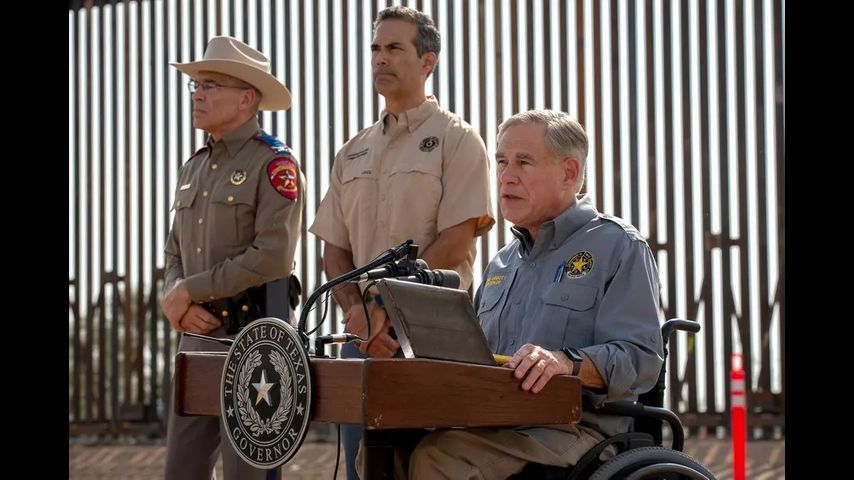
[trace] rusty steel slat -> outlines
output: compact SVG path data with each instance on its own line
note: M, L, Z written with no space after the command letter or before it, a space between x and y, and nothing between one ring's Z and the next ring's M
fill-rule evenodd
M732 328L731 323L734 312L734 304L730 288L731 274L731 255L729 245L730 236L729 217L729 208L730 185L728 173L729 139L727 126L728 122L728 92L727 88L726 21L725 1L718 1L716 14L717 30L717 63L719 91L718 95L719 129L719 184L716 189L719 198L721 215L721 231L715 247L720 248L722 261L722 268L721 291L723 295L723 316L722 329L723 338L732 338ZM730 412L730 388L729 381L724 381L724 393L725 413ZM728 365L732 351L731 342L724 342L724 354L723 361Z
M561 91L561 103L558 108L562 111L569 113L577 118L577 112L573 112L570 108L569 103L569 96L570 96L567 54L571 46L567 34L567 28L563 28L566 23L567 13L566 1L565 2L558 2L558 29L559 41L558 45L559 63L559 88Z
M755 70L756 128L756 141L757 149L756 153L757 201L757 221L758 225L757 240L761 264L768 262L768 214L766 174L766 163L768 153L765 147L766 139L765 133L766 123L765 112L764 65L765 61L764 22L763 1L754 1L754 41L757 46L755 50ZM773 301L769 304L769 281L767 269L761 267L758 271L759 283L759 298L763 299L760 310L760 331L763 332L761 344L761 369L758 375L759 387L769 392L771 387L770 366L770 337L771 316L773 309Z
M439 71L442 67L438 62L436 67L431 75L432 79L434 96L438 98L440 90L439 77ZM439 0L432 0L431 5L431 16L437 28L441 33L442 29L439 23L438 14L439 16ZM449 47L443 38L441 48L448 52L450 51Z
M584 23L584 2L577 0L576 5L576 73L578 89L578 107L577 118L580 124L586 128L586 89L585 74L586 70L584 61L585 57L585 45L586 41Z
M369 96L371 102L372 114L371 119L366 126L379 117L378 104L379 96L372 88L372 92ZM366 22L369 27L368 30L371 34L369 38L373 39L373 24L374 20L377 16L378 12L377 1L370 1L371 9L371 16ZM370 73L372 66L371 62L366 62L365 66ZM361 45L361 36L360 38L360 48L366 48ZM371 41L373 40L369 40L369 46ZM370 55L369 58L373 58Z
M466 122L472 123L472 113L470 110L471 92L470 57L470 43L469 32L467 28L463 27L461 32L462 52L462 71L460 75L463 89L463 94L461 99L462 105L462 109L456 113ZM461 3L462 18L461 24L465 26L469 25L469 0Z
M656 100L655 84L654 39L654 13L652 0L647 0L644 4L645 65L646 81L646 90L645 94L647 99L646 118L647 149L645 162L647 171L648 185L647 200L649 207L649 241L652 251L656 256L660 248L658 242L659 233L658 218L658 211L656 171L656 142L657 134L655 110Z
M98 251L95 256L98 260L99 290L97 306L98 316L98 339L99 343L98 368L98 413L97 418L99 422L107 422L106 402L108 397L106 379L107 381L107 320L105 302L106 273L105 269L106 241L106 192L104 188L98 188L98 208L100 221L98 227ZM105 88L106 66L104 50L104 14L103 5L99 8L98 23L98 30L100 34L98 41L98 57L101 68L98 68L99 122L102 132L105 128ZM105 135L98 134L97 139L99 146L99 160L98 165L102 186L106 183L104 176L106 171Z
M629 221L639 229L641 224L639 171L640 167L638 153L639 138L638 133L638 116L637 67L636 25L637 23L636 6L630 1L627 12L628 36L627 40L628 56L628 83L627 94L629 109L629 163L630 205L630 214Z
M702 335L704 339L705 350L704 365L715 365L714 351L715 325L713 319L712 286L712 250L706 240L711 234L711 215L702 215L702 231L698 232L703 237L702 282L697 299L697 305L702 299L703 309L703 317ZM709 98L708 63L702 60L699 64L700 120L700 161L702 178L708 180L700 183L701 193L701 211L710 212L712 205L712 186L708 181L711 177L709 128L710 120L708 116L711 104ZM707 0L701 0L698 9L699 35L698 39L699 49L699 58L704 59L708 58L708 46L709 38L708 31ZM715 375L707 374L705 379L706 397L707 405L715 405ZM699 320L699 309L695 314L695 319Z
M664 138L664 148L661 154L664 159L665 170L664 181L666 221L665 230L665 249L668 267L676 264L675 253L675 237L676 223L675 219L673 166L674 160L672 152L673 144L673 120L672 109L673 95L671 66L673 61L672 56L671 42L672 25L665 20L671 18L671 5L668 1L662 4L662 22L663 68ZM674 268L668 268L666 274L668 289L667 305L664 309L666 318L672 318L677 316L678 308L678 297L675 290L676 280ZM678 405L681 381L678 377L678 369L669 369L671 405ZM681 359L681 353L678 342L672 342L670 349L670 353L673 363L678 365Z
M509 117L514 114L519 112L519 71L518 48L518 28L515 27L518 23L518 6L516 0L509 0L510 10L510 16L509 20L510 30L510 52L511 90L512 94L511 107L511 111L504 116Z
M604 208L603 149L603 120L602 93L603 89L601 72L602 68L601 57L602 53L601 40L601 13L602 5L598 2L592 5L593 25L592 33L593 41L593 84L591 88L594 95L594 104L593 111L595 116L593 144L596 156L595 161L596 180L595 187L595 204L598 211L605 212ZM589 192L589 188L585 190Z
M480 94L480 103L483 104L486 97L487 86L486 81L486 19L485 6L483 0L478 0L478 29L477 33L478 53L478 86ZM492 255L490 251L488 239L488 235L481 235L479 240L481 248L480 263L481 271L485 270ZM479 108L479 133L485 145L488 139L485 132L487 123L487 108ZM476 285L472 284L469 289L472 293L476 289ZM491 182L493 178L489 177L487 181Z
M315 112L313 125L314 135L313 142L316 154L319 152L321 143L320 136L321 123L320 116L320 60L319 55L315 55L313 59L314 84L315 90L313 106ZM319 161L315 159L311 162L312 168L312 174L306 178L313 181L313 190L312 195L316 211L324 193L321 188ZM307 222L302 222L302 244L307 252L307 246L309 239ZM318 28L312 28L313 50L318 53L320 48ZM302 262L303 284L309 285L308 278L309 262ZM316 26L319 13L319 2L312 2L312 16L315 20ZM315 326L319 327L323 309L314 309ZM329 100L330 116L334 109L334 97L331 90L326 94ZM320 238L314 235L312 240L315 246L315 251L320 253ZM302 161L301 164L304 172L308 172L307 162ZM328 61L331 68L331 52L329 52ZM307 208L309 199L307 197L303 207ZM320 283L312 286L313 290L319 287ZM320 276L315 276L316 281L320 281ZM312 263L312 269L316 268L316 263ZM302 257L308 259L307 254ZM317 332L322 334L322 330Z
M94 381L94 352L94 308L92 300L92 293L94 289L93 272L93 261L92 257L87 257L85 264L86 277L84 281L86 297L80 300L81 305L85 305L85 326L86 330L84 352L86 377L85 382L86 399L84 408L86 421L91 422L95 420L94 409L96 399L94 393L95 386ZM92 245L92 228L91 221L93 214L92 196L93 148L94 137L92 116L93 100L90 92L86 97L87 105L85 121L86 130L89 134L89 139L86 143L85 158L87 180L86 185L86 200L84 208L87 220L85 227L87 243ZM89 4L86 9L86 23L88 30L85 39L86 63L85 67L87 83L91 84L93 78L92 43L93 31L91 27L92 21L92 8Z
M535 94L537 87L534 74L534 61L533 57L536 53L534 48L534 11L533 0L526 0L525 14L526 20L526 40L528 47L527 64L525 68L527 75L527 97L528 95L527 108L530 109L535 108Z
M284 64L285 80L285 84L289 89L293 95L295 93L292 88L292 72L290 67L291 63L291 48L284 48L284 55L285 59ZM283 135L290 143L293 123L293 109L290 108L285 111L284 120L284 130ZM291 17L290 1L286 1L284 4L283 18L289 22ZM284 29L286 33L290 31L287 24Z
M151 276L148 280L148 317L150 321L148 328L149 340L148 379L150 395L148 405L157 405L159 369L158 364L158 340L157 329L160 322L159 306L157 300L158 270L156 255L151 252L149 264ZM153 157L150 163L150 176L152 180L149 191L151 200L148 204L157 205L157 163L153 158L157 158L159 149L156 132L158 95L156 69L164 66L156 64L149 72L150 95L149 102L151 115L150 122L152 126L150 150ZM148 6L152 27L147 33L149 46L150 64L155 65L156 60L155 45L155 36L157 32L157 26L153 24L155 17L155 2L149 2ZM149 238L150 246L163 245L165 238L158 238L157 210L151 207L149 214L151 229ZM166 32L161 32L160 37L167 37Z
M123 25L124 67L122 76L124 97L123 111L124 116L122 125L125 132L124 137L124 178L123 182L124 198L124 218L131 219L131 170L130 113L130 51L130 9L126 3L123 9ZM130 255L131 243L131 222L124 223L124 245L125 299L123 303L124 331L124 377L125 381L124 398L124 403L132 403L132 383L133 371L132 367L133 349L133 319L131 313L131 308L133 299L132 292L131 265L132 255Z
M775 141L777 192L776 202L777 214L777 234L778 244L777 253L778 273L776 297L779 309L780 344L785 346L785 209L785 131L784 100L785 86L783 72L783 59L782 0L773 0L773 19L775 110ZM786 375L785 363L786 355L780 355L780 362L782 404L785 408L785 397Z
M681 87L683 101L681 101L682 129L682 157L683 173L682 177L684 222L682 226L683 231L685 258L684 265L686 269L685 280L684 298L686 306L685 312L693 312L697 309L693 294L695 290L694 281L694 268L695 256L694 252L692 212L694 203L692 194L693 168L691 102L687 100L690 96L691 87L690 80L691 63L690 48L691 31L688 0L682 0L680 5ZM696 384L696 368L695 349L696 341L694 335L688 335L688 347L685 353L685 359L686 365L682 380L683 384L688 383L687 410L697 410L698 404Z
M609 213L622 217L622 200L623 184L621 164L621 153L622 143L621 139L620 98L620 76L619 19L618 0L610 0L610 43L611 83L610 87L611 99L611 130L610 134L612 146L612 184L610 189L613 194L613 207ZM604 190L598 190L598 196L604 196ZM598 152L599 158L604 158L604 152ZM605 162L596 162L600 164Z
M82 268L81 255L77 254L74 260L74 276L72 286L74 294L73 304L69 306L73 313L73 339L72 394L71 417L73 421L81 421L80 409L82 392L81 387L81 353L81 321L80 274ZM73 203L74 212L73 216L72 237L78 250L82 249L81 222L82 211L79 192L81 175L81 161L79 149L81 135L79 117L81 99L77 87L73 93L73 106L75 114L72 128L75 147L71 155L75 190L79 194L74 196ZM74 12L71 31L73 37L72 66L72 72L76 87L80 84L79 48L79 19L80 13L79 4L73 7Z
M507 115L503 111L504 103L501 99L503 98L503 62L504 54L502 37L503 39L503 34L501 26L502 20L502 3L496 1L493 22L493 39L495 46L493 57L495 64L495 86L496 98L500 100L495 102L495 110L496 134L498 127ZM497 201L494 207L496 221L495 227L497 238L497 246L500 250L505 244L505 220ZM511 45L511 52L514 50ZM496 199L498 196L496 191Z
M455 63L451 54L454 51L456 32L454 17L454 0L449 0L446 3L447 23L442 30L447 36L448 60L447 64L448 72L448 90L447 109L456 113L456 80Z
M117 29L116 0L111 0L110 40L112 44L111 51L111 64L113 68L111 79L111 126L110 133L113 139L111 153L111 166L113 174L113 180L110 194L112 209L112 220L113 230L110 237L113 258L112 267L111 322L111 347L110 372L112 377L111 388L111 419L113 432L119 429L120 387L123 379L119 364L119 308L120 302L118 264L119 264L118 251L119 246L118 237L119 218L118 213L118 164L119 151L117 143L118 135L118 106L117 93L118 81L115 75L117 67Z
M745 91L746 85L744 55L744 2L740 0L735 0L734 6L735 12L735 72L736 84L735 88L736 104L736 131L737 139L736 143L738 179L736 187L737 191L739 237L735 239L739 249L739 262L737 266L740 282L740 303L741 311L738 317L739 337L744 358L745 381L747 386L747 395L751 393L755 373L752 360L753 356L753 348L750 339L750 326L752 322L752 312L748 302L750 286L749 243L751 239L748 222L748 208L746 150L746 106Z

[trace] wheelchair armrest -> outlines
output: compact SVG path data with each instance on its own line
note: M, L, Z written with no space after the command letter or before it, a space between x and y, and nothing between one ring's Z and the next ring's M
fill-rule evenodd
M583 397L582 407L583 411L588 411L593 413L609 415L651 418L666 422L670 427L672 435L672 450L682 451L684 447L684 428L678 416L673 412L664 408L647 406L637 402L629 401L618 401L605 403L597 407L592 404L588 397Z

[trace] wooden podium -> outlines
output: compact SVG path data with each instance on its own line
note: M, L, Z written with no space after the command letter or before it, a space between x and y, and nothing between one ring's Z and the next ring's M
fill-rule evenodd
M363 425L365 478L393 478L393 444L391 432L401 429L452 427L539 425L577 423L581 418L581 386L578 378L563 375L553 378L539 394L521 391L520 383L508 368L423 359L339 359L311 358L311 366L315 388L313 420L318 422ZM226 352L183 352L177 354L175 368L175 414L220 416L220 384Z

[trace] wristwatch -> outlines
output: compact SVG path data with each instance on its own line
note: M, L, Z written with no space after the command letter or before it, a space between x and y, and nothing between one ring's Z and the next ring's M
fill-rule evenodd
M577 376L580 370L583 359L580 353L576 348L572 347L563 347L561 350L573 364L571 375L573 376Z

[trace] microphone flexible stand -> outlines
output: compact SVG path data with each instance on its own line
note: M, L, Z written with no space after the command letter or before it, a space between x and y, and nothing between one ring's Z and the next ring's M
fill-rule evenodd
M322 285L312 293L301 310L300 317L297 329L304 346L307 352L309 351L310 340L306 332L306 326L310 309L321 295L335 286L353 279L370 270L379 266L399 260L409 255L411 246L414 241L408 240L394 248L388 250L374 260L363 266L335 278ZM319 335L315 351L316 356L319 352L322 357L322 346L324 343ZM331 335L327 342L332 340Z

